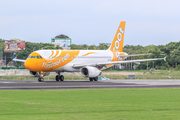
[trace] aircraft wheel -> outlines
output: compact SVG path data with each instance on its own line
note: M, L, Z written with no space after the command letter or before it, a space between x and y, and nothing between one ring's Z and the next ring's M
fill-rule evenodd
M90 81L93 81L93 78L89 78Z
M98 77L94 77L94 81L98 81Z
M62 75L60 75L59 79L62 81L64 81L64 76Z
M43 82L45 80L42 78L38 78L39 83L40 82Z
M59 75L56 76L56 81L59 81L60 79Z

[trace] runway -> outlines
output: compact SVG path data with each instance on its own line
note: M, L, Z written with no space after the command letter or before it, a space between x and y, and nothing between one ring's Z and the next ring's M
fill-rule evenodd
M34 81L27 81L17 80L19 81L11 80L0 80L0 90L22 90L41 89L91 89L89 88L93 89L98 88L96 89L107 88L175 88L180 87L180 80L105 80L90 82L91 81L76 80L72 81L69 80L61 82L53 81L46 81L42 82Z

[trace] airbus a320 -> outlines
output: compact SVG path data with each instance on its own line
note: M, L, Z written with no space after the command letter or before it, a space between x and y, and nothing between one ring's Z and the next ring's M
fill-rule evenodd
M56 81L64 81L64 76L60 74L63 72L80 72L82 76L87 77L88 77L90 81L96 81L98 80L98 76L102 74L102 69L105 69L117 64L128 63L135 63L140 64L140 62L156 60L165 60L165 58L142 59L136 60L125 60L127 57L143 55L145 54L141 54L129 55L127 53L123 52L123 46L125 30L125 21L121 21L117 31L113 40L110 47L106 50L41 50L35 51L30 54L26 60L18 59L14 59L12 60L17 61L24 62L25 67L30 70L30 74L35 77L39 77L38 78L39 83L44 81L43 77L49 75L51 71L52 72L56 72L58 74L55 78Z

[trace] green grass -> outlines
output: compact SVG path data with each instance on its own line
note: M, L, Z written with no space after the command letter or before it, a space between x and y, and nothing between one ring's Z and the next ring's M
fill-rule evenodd
M164 88L162 89L88 89L56 90L16 90L0 91L0 120L176 120L180 119L180 88Z
M136 75L136 79L180 79L180 71L176 71L173 69L169 70L156 70L152 71L148 70L135 70L123 71L122 72L127 72L131 75L132 72L132 76L134 72L136 73L140 72L138 73L144 73L141 75ZM123 79L127 78L127 75L106 75L106 77L114 79ZM110 71L104 71L104 73L107 72L113 72L111 73L116 72L120 72L122 71L115 71L114 70Z

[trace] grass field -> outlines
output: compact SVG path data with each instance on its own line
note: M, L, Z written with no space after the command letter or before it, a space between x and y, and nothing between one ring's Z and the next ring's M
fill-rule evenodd
M136 75L136 79L180 79L180 71L177 71L173 69L169 69L171 70L152 70L154 71L146 70L132 70L122 71L112 70L102 71L105 72L112 72L110 73L117 72L128 72L131 76L131 73L143 73L140 75ZM114 76L110 75L106 75L106 77L114 79L121 79L125 78L123 79L127 78L127 75L112 75Z
M83 89L61 90L10 90L6 91L4 90L0 91L0 120L180 120L180 88L171 88L155 89L151 89Z

